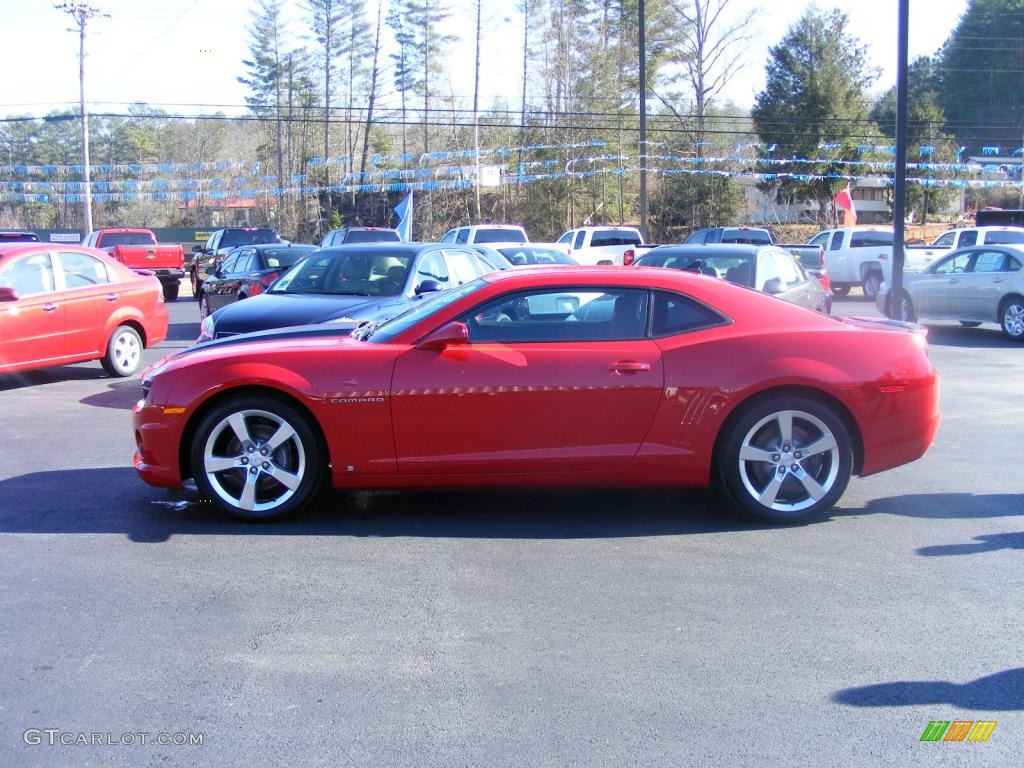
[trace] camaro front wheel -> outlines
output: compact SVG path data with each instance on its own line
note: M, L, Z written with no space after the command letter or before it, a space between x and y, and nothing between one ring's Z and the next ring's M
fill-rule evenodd
M201 493L230 515L251 522L279 519L299 509L314 497L320 486L323 466L317 441L307 419L288 403L268 397L235 397L220 404L204 418L195 434L191 449L191 464L195 481Z
M716 461L718 487L742 509L758 517L774 522L798 522L821 515L836 503L847 486L852 468L853 452L849 433L841 418L827 405L806 397L775 397L748 408L732 423L730 432L721 444Z

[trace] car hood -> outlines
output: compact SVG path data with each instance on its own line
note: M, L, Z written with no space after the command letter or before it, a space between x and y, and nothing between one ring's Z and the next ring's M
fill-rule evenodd
M267 293L233 303L213 313L213 317L216 335L247 333L277 328L327 322L342 319L353 326L362 320L377 321L403 311L413 301L404 296L373 297L345 295L320 295L277 293Z

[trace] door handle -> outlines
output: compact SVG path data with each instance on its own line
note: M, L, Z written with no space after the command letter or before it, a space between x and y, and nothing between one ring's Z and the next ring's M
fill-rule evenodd
M43 312L52 312L58 310L58 305L54 303L48 303L41 306Z
M992 281L995 283L1000 283L1004 281L1004 279L1002 278L996 278Z
M631 373L647 371L651 371L651 366L649 363L633 361L620 361L610 365L609 370L619 373Z
M110 302L117 301L119 298L118 294L114 293L110 293L104 296L106 301Z

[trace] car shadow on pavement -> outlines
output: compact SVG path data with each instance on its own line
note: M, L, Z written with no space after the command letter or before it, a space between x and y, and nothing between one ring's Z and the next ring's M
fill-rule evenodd
M908 517L942 519L978 519L1024 515L1024 494L994 494L941 493L937 494L913 494L872 499L861 509L835 509L830 513L831 517L852 516L866 514L886 514Z
M110 377L99 364L79 364L53 367L23 372L0 375L0 391L10 390L71 381L80 381L97 380Z
M34 534L101 533L124 534L136 542L159 543L178 535L260 535L366 537L421 537L563 539L668 536L786 528L743 518L713 495L703 491L428 491L323 493L306 512L278 523L245 524L226 517L191 489L167 490L145 486L130 466L32 473L0 480L0 533Z
M136 377L128 379L118 379L107 385L107 389L80 399L79 403L91 406L124 410L130 410L143 395L140 382Z
M877 707L931 705L945 705L974 710L1024 710L1024 668L1016 668L1003 671L962 684L943 681L899 681L846 689L835 693L832 698L837 703L860 707Z
M973 543L940 545L922 547L917 550L917 554L928 557L969 555L992 552L1007 549L1017 549L1024 550L1024 532L1014 532L983 535L974 537Z
M186 341L192 343L199 337L200 322L197 314L195 322L185 322L173 323L168 326L167 336L165 342Z
M928 333L927 337L929 345L968 348L1001 349L1019 349L1024 348L1021 344L1006 337L998 327L987 327L968 328L957 325L930 325L925 323L928 328Z

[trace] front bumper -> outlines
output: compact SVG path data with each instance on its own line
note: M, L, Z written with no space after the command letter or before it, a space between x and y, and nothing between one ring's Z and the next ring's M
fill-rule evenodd
M183 480L181 470L178 450L183 422L183 414L168 414L164 407L149 405L140 400L132 409L136 453L133 458L133 464L143 481L150 485L169 488L180 488Z

